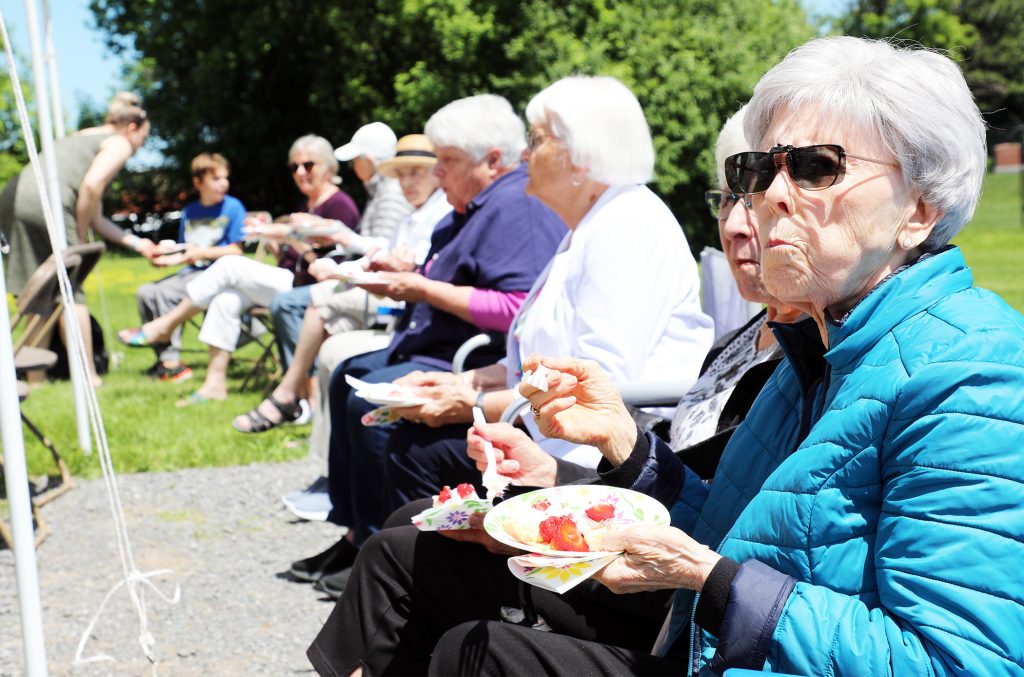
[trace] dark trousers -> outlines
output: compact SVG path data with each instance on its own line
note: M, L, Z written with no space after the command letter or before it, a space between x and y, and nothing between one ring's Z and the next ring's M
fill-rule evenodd
M332 374L329 386L329 403L331 419L331 429L328 462L328 485L333 507L327 520L351 528L357 547L378 530L389 513L385 492L385 460L388 438L397 425L364 426L360 420L363 415L377 406L357 396L344 377L348 374L371 383L390 382L415 370L432 370L431 366L423 363L409 362L386 365L386 349L357 355L342 363Z
M471 620L499 620L501 606L520 607L520 584L507 569L507 555L493 555L479 545L457 542L433 532L421 532L412 526L397 526L379 531L362 547L346 589L306 655L321 675L346 675L361 665L364 675L402 675L425 674L435 645L447 631ZM650 650L667 612L668 591L617 596L591 580L560 596L537 588L530 588L535 609L555 632L591 641L612 643L642 654ZM430 503L423 501L400 510L387 523L407 524L411 516ZM551 634L528 629L539 636ZM573 673L570 666L564 666L567 675Z
M474 462L467 456L466 436L469 424L462 424L431 428L425 425L402 422L394 431L388 441L387 454L387 492L390 508L396 510L412 501L435 496L443 485L454 487L461 483L469 483L475 486L479 495L483 496L482 477Z

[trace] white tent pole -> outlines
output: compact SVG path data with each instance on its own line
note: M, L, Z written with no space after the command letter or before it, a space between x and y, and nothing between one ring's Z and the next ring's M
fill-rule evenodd
M26 672L29 677L45 676L47 672L38 576L33 530L33 519L24 448L24 443L17 392L11 329L6 312L0 324L0 430L4 453L4 471L10 518ZM2 256L0 256L0 298L6 298Z
M64 220L64 212L55 156L55 147L51 117L51 109L46 84L47 80L43 64L35 0L24 0L33 64L34 88L37 106L40 142L46 176L47 191L51 201L51 208L56 221L62 251L68 246ZM85 393L87 373L76 352L69 347L68 351L79 444L84 453L91 453L92 447ZM69 306L64 309L64 322L78 322L74 307Z
M62 139L65 135L65 126L59 84L57 64L57 57L52 36L52 23L50 19L49 0L41 0L43 13L45 44L45 60L48 67L48 72L52 104L55 139Z

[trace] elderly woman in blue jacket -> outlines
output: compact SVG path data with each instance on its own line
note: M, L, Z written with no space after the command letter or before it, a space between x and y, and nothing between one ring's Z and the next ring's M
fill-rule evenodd
M960 251L947 243L972 216L986 163L984 123L957 66L942 55L854 37L815 39L790 54L758 83L745 118L746 139L756 149L727 160L729 188L752 202L760 222L764 281L771 294L811 315L809 320L773 328L786 356L728 445L713 481L704 485L655 438L640 434L599 368L576 360L530 357L523 367L550 366L547 393L522 384L543 433L598 446L611 461L648 464L636 487L671 505L672 527L634 527L610 533L592 548L625 552L597 576L615 592L676 588L672 612L656 651L668 669L720 671L732 667L805 674L1021 674L1024 663L1024 579L1017 568L1024 551L1024 319L989 291L976 288ZM650 656L494 623L485 629L463 625L444 636L430 666L437 674L523 672L563 665L567 673L658 671Z

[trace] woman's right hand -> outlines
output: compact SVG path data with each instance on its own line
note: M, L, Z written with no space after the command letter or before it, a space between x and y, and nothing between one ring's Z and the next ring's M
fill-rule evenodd
M427 372L416 370L405 375L393 381L395 385L410 387L428 387L452 385L461 385L466 382L460 375L456 375L449 372Z
M519 555L521 551L497 541L486 532L483 527L484 515L480 513L476 513L469 516L468 521L471 528L456 530L438 530L438 534L456 541L475 543L482 546L494 555Z
M622 463L631 453L637 438L637 427L625 406L617 389L596 362L571 358L549 358L534 354L523 362L523 371L534 371L542 364L551 370L548 374L548 388L546 392L525 383L520 383L519 392L529 400L540 432L546 436L597 447L605 457L616 466Z
M524 432L507 423L490 423L482 425L478 424L471 427L467 433L467 453L482 473L486 470L487 462L484 447L485 440L491 442L494 452L497 474L513 479L511 484L544 488L556 486L557 466L555 459L542 449Z

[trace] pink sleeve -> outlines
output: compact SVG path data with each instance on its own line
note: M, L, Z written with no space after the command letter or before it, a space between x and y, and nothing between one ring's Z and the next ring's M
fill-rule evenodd
M505 292L493 290L474 288L471 293L469 304L469 312L475 325L486 331L494 331L507 332L513 318L529 292L523 291L515 291Z

